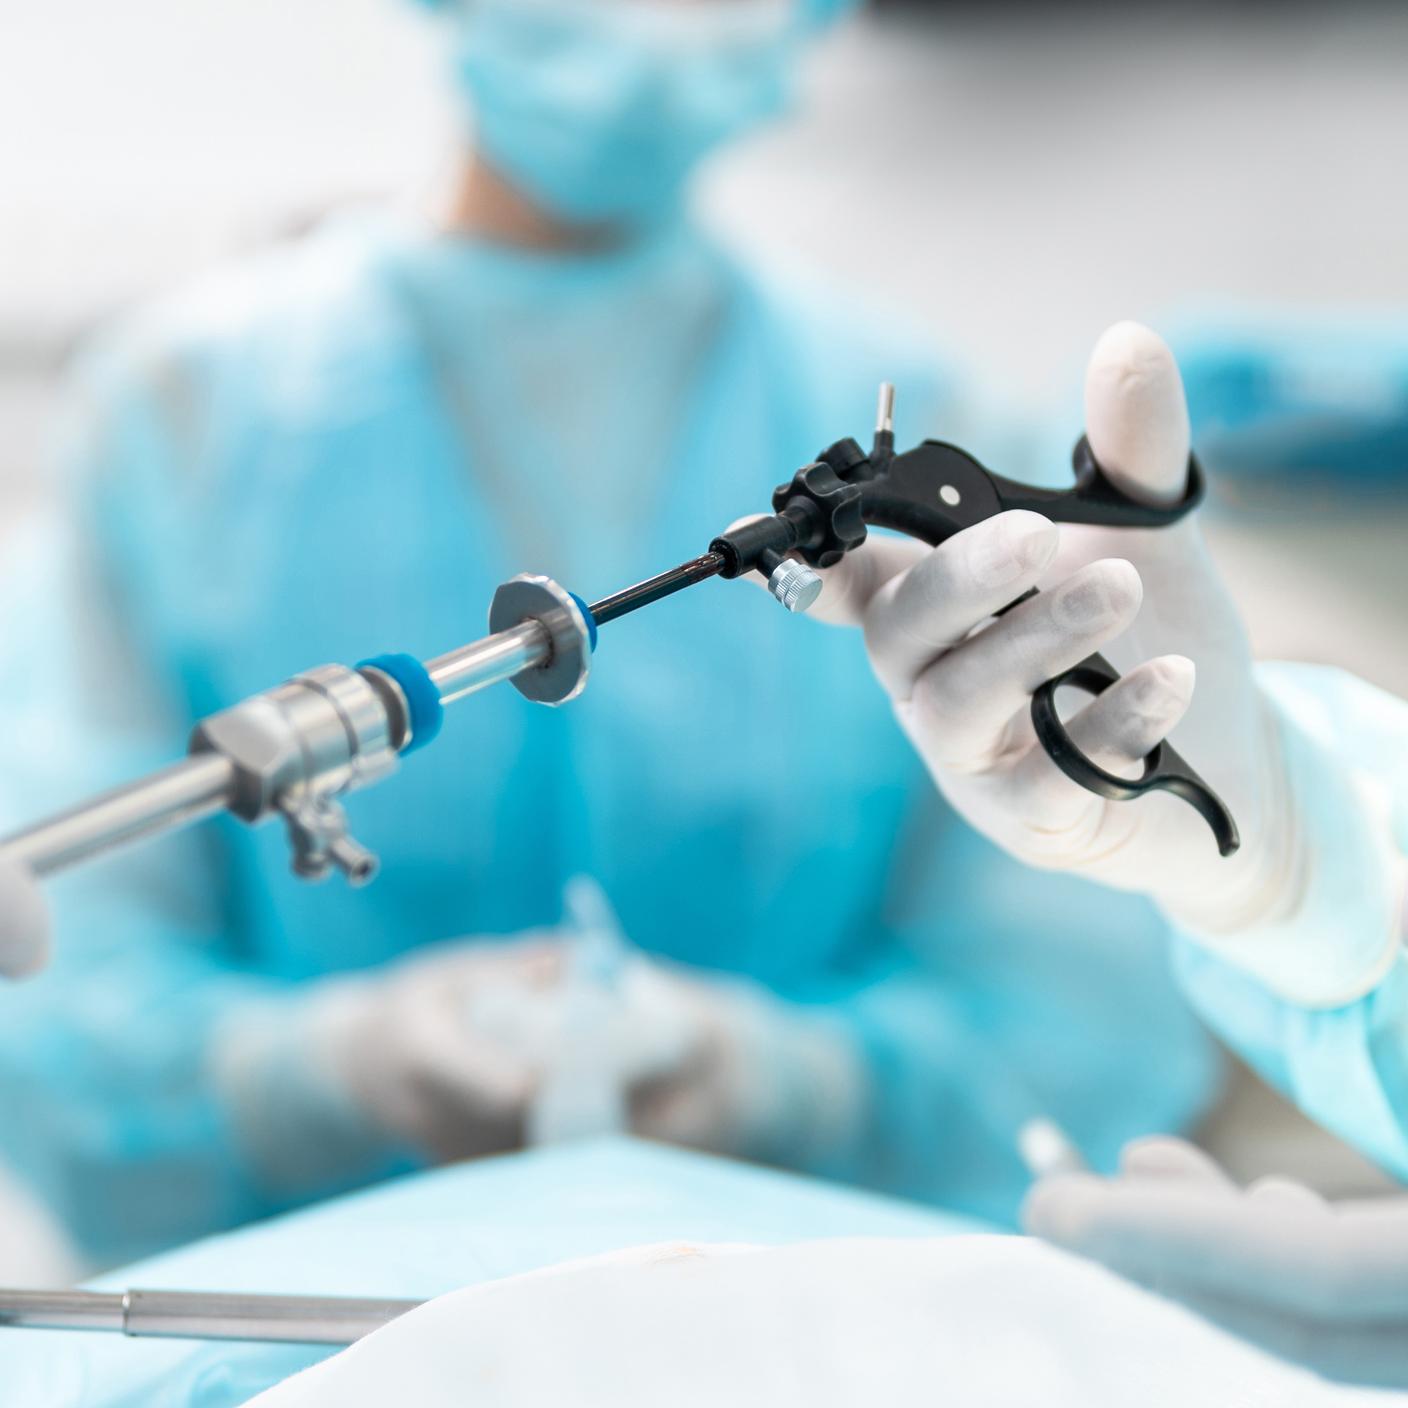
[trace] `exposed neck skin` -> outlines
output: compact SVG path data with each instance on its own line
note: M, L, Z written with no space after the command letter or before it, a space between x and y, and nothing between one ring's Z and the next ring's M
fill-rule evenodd
M466 155L458 165L442 221L442 228L450 237L473 237L520 249L553 252L594 251L623 243L624 233L604 226L575 224L559 219L524 195L494 169L471 153Z

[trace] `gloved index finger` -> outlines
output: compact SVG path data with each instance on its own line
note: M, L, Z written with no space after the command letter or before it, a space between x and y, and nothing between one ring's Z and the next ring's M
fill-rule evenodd
M973 628L1022 596L1034 586L1056 552L1059 535L1055 525L1037 513L1015 509L969 527L933 549L900 576L888 580L872 597L865 616L867 646L876 672L894 699L908 699L919 673L965 638Z
M822 593L807 615L832 625L855 626L863 623L867 611L879 592L888 584L921 562L932 550L925 544L910 538L871 533L864 544L846 555L840 563L819 571L823 581Z

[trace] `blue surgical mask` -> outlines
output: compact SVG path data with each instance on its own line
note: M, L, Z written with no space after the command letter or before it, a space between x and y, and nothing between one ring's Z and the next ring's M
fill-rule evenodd
M662 3L658 0L456 0L447 9L457 29L458 74L474 109L476 141L481 154L530 198L558 217L581 223L648 224L675 209L691 171L710 150L779 114L789 103L798 52L807 36L846 0L703 0L698 3Z

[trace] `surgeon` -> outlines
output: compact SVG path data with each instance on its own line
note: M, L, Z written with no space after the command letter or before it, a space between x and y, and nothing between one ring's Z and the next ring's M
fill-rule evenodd
M452 712L440 741L350 808L354 831L383 858L382 876L365 892L295 882L278 828L204 827L55 882L57 960L44 978L0 998L0 1145L100 1262L119 1260L423 1164L515 1146L542 1120L544 1023L580 946L562 897L573 876L590 877L638 957L619 990L613 1033L665 1012L669 1039L621 1051L618 1106L638 1132L866 1184L1011 1222L1025 1182L1014 1134L1043 1113L1107 1161L1131 1135L1190 1126L1216 1090L1215 1054L1165 977L1160 922L1146 903L1023 872L965 829L936 795L870 678L860 637L808 625L741 587L713 583L611 628L583 698L554 712L497 689ZM704 4L486 0L440 7L475 134L447 209L434 221L351 213L131 318L84 359L68 444L69 520L34 538L0 610L14 666L0 681L0 822L11 825L167 762L197 718L325 659L352 662L392 648L428 657L477 636L495 586L523 569L547 572L589 599L689 556L832 438L870 425L878 381L897 381L911 439L949 425L953 393L919 344L884 336L810 286L759 277L687 215L687 181L705 155L785 108L801 53L834 16L820 0L738 0ZM1137 434L1115 371L1099 413L1120 438ZM1081 641L1102 639L1103 603L1071 601Z
M875 673L939 790L968 822L1020 860L1147 895L1179 931L1178 971L1207 1019L1327 1126L1351 1138L1399 1177L1408 1177L1408 962L1405 958L1405 771L1401 762L1408 706L1340 671L1310 666L1253 666L1243 630L1191 517L1168 529L1138 532L1056 527L1035 514L1005 513L930 549L904 541L867 545L832 570L818 605L834 619L861 623ZM1127 675L1070 719L1070 735L1096 762L1129 771L1170 728L1179 747L1217 787L1240 823L1242 848L1224 860L1200 815L1164 793L1131 804L1108 801L1069 782L1036 743L1029 716L1030 697L1041 682L1077 663L1087 642L1073 626L1092 601L1105 613L1098 635ZM1091 449L1109 477L1136 493L1172 502L1185 490L1190 436L1179 370L1163 341L1134 323L1108 331L1093 356L1085 390ZM1045 590L974 635L994 596L1034 586ZM1107 419L1103 409L1112 396L1127 408L1124 419Z
M1191 520L1148 534L1055 527L1034 515L1002 514L932 550L906 543L869 544L830 572L818 609L863 628L873 667L940 790L969 822L1026 862L1148 894L1177 929L1176 968L1183 987L1212 1026L1310 1115L1404 1180L1408 1173L1408 705L1340 671L1306 666L1253 666L1236 617ZM1132 1142L1112 1179L1070 1172L1043 1179L1025 1205L1027 1228L1180 1300L1246 1337L1340 1380L1408 1387L1408 1198L1334 1208L1306 1187L1274 1177L1243 1191L1187 1141L1163 1138ZM1202 821L1174 798L1152 797L1135 805L1107 802L1070 784L1036 744L1027 713L1035 686L1079 660L1085 645L1071 629L1072 600L1089 596L1106 604L1106 652L1128 670L1123 681L1077 712L1068 727L1081 748L1109 769L1128 771L1174 725L1177 745L1222 792L1241 822L1243 848L1231 861L1220 858ZM1182 385L1168 348L1132 323L1109 331L1092 359L1085 396L1091 446L1104 471L1133 492L1175 500L1184 490L1190 437ZM997 574L1002 594L1039 585L1044 592L973 636L990 607L987 580ZM1102 415L1113 376L1131 414L1119 424Z

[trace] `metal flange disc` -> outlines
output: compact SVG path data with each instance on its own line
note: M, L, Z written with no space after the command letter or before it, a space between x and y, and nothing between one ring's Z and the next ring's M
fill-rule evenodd
M590 631L582 611L570 593L547 576L522 574L499 586L490 605L489 628L495 634L533 619L547 630L551 651L543 665L523 671L511 681L524 696L537 702L556 705L574 698L586 687L591 658Z

